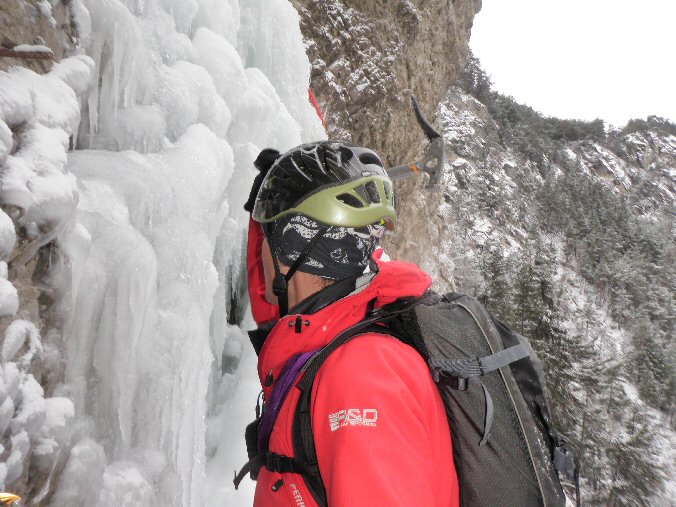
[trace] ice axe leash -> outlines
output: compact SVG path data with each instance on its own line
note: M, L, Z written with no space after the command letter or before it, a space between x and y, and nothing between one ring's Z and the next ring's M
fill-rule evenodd
M411 94L411 103L418 123L428 139L429 143L422 156L418 161L403 165L394 167L387 169L388 176L393 180L403 179L424 172L430 176L429 181L425 189L432 191L437 191L441 189L440 183L446 159L445 154L445 143L443 138L429 123L425 118L420 109L414 96Z

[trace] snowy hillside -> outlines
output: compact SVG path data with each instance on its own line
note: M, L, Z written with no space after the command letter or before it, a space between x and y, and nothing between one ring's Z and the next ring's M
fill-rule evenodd
M417 262L433 275L437 290L454 289L478 295L495 314L532 339L549 372L549 389L560 426L579 448L582 460L583 496L590 505L672 505L675 500L674 467L674 349L673 336L674 286L674 206L676 202L676 127L662 120L635 121L624 128L605 133L602 124L547 119L499 94L483 95L485 103L455 85L437 108L437 123L449 146L443 193L429 194L409 183L401 188L408 201L400 210L400 228L390 240L390 251Z
M19 492L34 505L104 506L177 505L186 506L251 504L251 488L232 497L231 473L244 460L243 427L257 393L253 353L229 306L242 286L240 278L243 232L247 221L242 207L254 175L252 161L264 146L287 149L301 142L325 137L322 125L307 100L310 68L300 34L298 16L288 1L185 0L165 1L73 0L71 8L78 39L75 55L54 64L44 76L18 66L0 74L0 161L2 180L0 311L5 323L0 390L0 488ZM27 1L24 9L54 24L49 2L34 11ZM235 368L242 356L247 368Z

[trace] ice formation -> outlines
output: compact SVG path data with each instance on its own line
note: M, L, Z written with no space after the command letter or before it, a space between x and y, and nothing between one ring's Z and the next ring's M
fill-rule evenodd
M1 197L9 216L0 213L0 314L15 315L19 302L4 260L21 267L43 246L54 240L69 260L56 262L63 326L60 340L22 319L10 324L1 348L0 433L11 433L9 458L0 465L0 483L7 486L24 472L27 454L32 451L31 466L49 478L35 498L50 498L49 505L90 506L215 506L251 505L251 485L234 495L231 484L232 471L245 460L242 433L256 395L255 356L241 327L251 325L237 299L242 291L242 247L247 218L242 210L254 175L252 161L263 147L285 150L302 142L326 137L307 95L310 71L295 11L288 0L73 0L82 53L57 63L46 76L18 68L0 74L0 164L3 168ZM63 377L47 398L30 368L38 357L45 367L63 364ZM16 248L15 225L25 230L29 239Z

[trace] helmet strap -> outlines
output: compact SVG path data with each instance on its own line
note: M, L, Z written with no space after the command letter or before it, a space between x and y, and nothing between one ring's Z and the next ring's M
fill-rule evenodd
M268 240L270 244L270 251L273 262L275 272L272 289L273 289L273 293L277 298L281 317L285 316L288 312L288 279L281 273L278 260L276 255L274 246L272 243L272 234L270 234Z
M278 303L280 311L280 317L284 317L288 312L288 283L297 270L305 260L311 251L327 231L330 227L326 226L319 229L293 263L286 274L282 274L279 267L279 263L276 255L272 238L273 234L269 234L268 241L270 244L270 250L275 271L275 275L273 281L273 293L278 299Z

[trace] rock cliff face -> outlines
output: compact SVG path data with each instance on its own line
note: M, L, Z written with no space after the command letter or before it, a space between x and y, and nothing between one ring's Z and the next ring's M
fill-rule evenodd
M48 58L16 57L0 55L0 72L15 67L15 81L21 71L16 70L17 66L42 75L50 71L55 63L72 54L79 44L79 31L75 16L77 10L83 8L80 0L61 0L49 2L45 0L7 0L0 3L0 50L5 50L9 56L11 49L29 46L41 47L47 54ZM38 323L52 302L53 296L46 280L49 272L48 265L60 254L52 242L48 241L35 248L35 231L27 231L25 224L19 217L20 213L6 202L2 202L3 208L14 219L17 236L16 247L13 252L3 252L2 258L10 263L9 272L12 282L16 286L21 303L17 316ZM6 156L29 151L32 137L29 125L33 118L22 114L8 115L12 104L6 103L3 112L8 128L8 149L0 159L0 168L6 174L5 160ZM36 93L44 108L49 101L43 95L50 84ZM8 319L0 318L0 329L4 329L9 323ZM32 95L37 95L30 84L23 85ZM47 109L43 114L45 118L52 112ZM6 80L4 86L9 86L11 82ZM22 261L12 263L16 258ZM87 21L82 16L79 21ZM43 119L43 124L51 121ZM58 82L58 91L62 83ZM31 76L27 73L20 76Z
M33 321L42 329L42 319L48 317L54 298L53 290L49 281L50 266L62 255L54 245L53 223L39 223L6 195L15 191L9 181L18 170L12 162L29 157L41 146L47 151L52 148L52 129L58 132L63 146L59 148L64 157L69 143L67 137L73 133L61 132L58 115L72 108L77 109L77 100L71 88L63 88L68 81L66 66L56 70L53 74L41 77L34 74L46 74L53 68L55 63L72 54L78 45L78 28L75 18L76 11L83 8L80 0L7 0L0 3L0 49L5 51L28 46L38 46L48 58L17 58L0 55L0 72L13 67L12 75L3 75L0 86L5 86L4 102L0 107L0 129L6 137L0 136L0 173L3 177L1 209L13 219L13 226L7 225L7 235L14 237L11 228L16 230L16 240L11 242L12 250L0 252L0 261L9 263L8 274L18 293L19 307L16 317ZM0 331L4 331L12 320L0 310ZM52 169L51 162L44 162L44 175L58 174L62 167ZM35 124L46 126L51 130L36 134ZM14 96L12 89L18 82L22 91ZM23 107L17 107L13 100L23 103Z
M50 2L43 0L4 0L0 5L0 48L9 49L23 45L32 45L45 46L51 50L54 56L54 60L58 61L72 52L73 47L78 44L78 30L73 12L82 4L68 0L61 0ZM13 66L25 67L39 73L47 72L53 63L52 59L36 59L1 57L0 62L0 70L6 70Z
M326 117L329 138L338 138L373 147L391 164L414 157L421 146L423 138L411 112L409 94L415 94L423 108L432 112L463 67L474 17L481 7L481 0L381 0L365 2L357 0L293 0L301 16L301 29L305 37L310 61L312 65L311 86Z
M449 88L459 77L467 56L470 33L474 17L481 8L481 0L406 0L362 2L355 0L294 0L301 15L301 28L304 35L312 68L311 87L326 118L328 137L345 140L375 148L390 166L415 160L426 143L423 134L416 124L410 103L410 94L413 93L430 121ZM446 221L433 219L443 196L422 192L422 181L397 182L399 212L404 220L393 237L388 238L388 250L397 258L419 262L423 267L436 275L441 285L452 286L453 263L448 259L435 257L441 236L446 233Z

